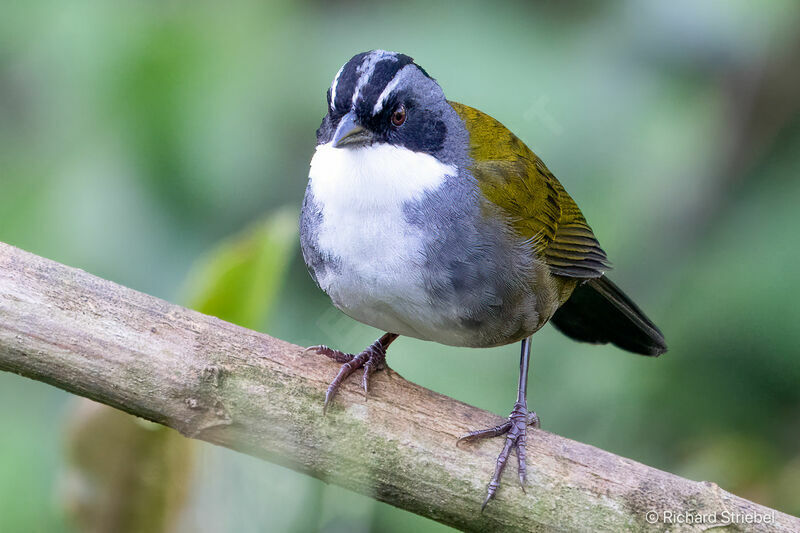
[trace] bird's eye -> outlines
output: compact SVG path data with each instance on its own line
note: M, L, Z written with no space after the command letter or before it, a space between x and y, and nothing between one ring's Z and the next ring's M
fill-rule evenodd
M393 112L391 116L391 121L393 125L399 127L405 122L406 118L406 110L404 106L400 104Z

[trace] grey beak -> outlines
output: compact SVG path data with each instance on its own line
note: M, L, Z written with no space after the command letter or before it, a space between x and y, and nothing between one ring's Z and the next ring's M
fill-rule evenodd
M373 140L373 136L371 132L359 124L354 113L350 112L345 115L341 120L334 135L332 143L335 148L364 146L370 144Z

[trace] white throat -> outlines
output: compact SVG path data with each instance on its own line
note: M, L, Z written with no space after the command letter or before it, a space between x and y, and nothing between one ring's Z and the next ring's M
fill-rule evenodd
M447 175L455 175L457 170L454 166L441 163L433 156L386 144L379 144L358 148L334 148L331 143L318 146L311 162L309 177L315 200L323 207L323 211L344 209L386 209L420 197L424 192L433 190L440 186Z

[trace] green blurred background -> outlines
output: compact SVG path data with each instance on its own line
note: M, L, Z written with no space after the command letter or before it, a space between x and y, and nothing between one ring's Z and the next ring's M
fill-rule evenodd
M616 267L611 277L635 298L664 331L671 351L654 361L614 349L576 344L548 327L536 335L529 401L541 416L545 429L692 479L715 481L729 491L793 514L800 514L800 253L797 208L800 193L800 4L793 1L651 1L490 3L256 2L78 0L5 2L0 12L0 240L148 293L209 311L299 344L327 343L346 350L360 350L380 333L336 312L306 274L293 231L329 83L341 64L359 51L381 47L409 54L439 81L449 98L477 107L505 123L540 155L577 200ZM172 526L179 531L443 531L446 527L264 462L203 444L194 446L191 473L172 479L189 490ZM0 531L76 531L70 461L78 401L57 389L2 373L0 391ZM390 366L414 382L505 416L515 397L517 346L486 350L456 349L403 338L390 350ZM263 270L262 226L278 244ZM77 432L99 443L108 437L103 431Z

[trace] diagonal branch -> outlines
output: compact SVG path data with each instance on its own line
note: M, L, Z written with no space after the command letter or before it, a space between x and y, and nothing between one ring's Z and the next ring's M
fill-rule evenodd
M663 522L663 512L720 513L766 518L770 523L753 526L766 531L800 531L800 520L732 495L709 482L693 482L543 431L531 431L528 441L530 487L525 495L514 483L516 473L508 471L505 486L483 514L478 513L500 442L488 442L457 448L455 438L473 428L498 424L499 417L414 385L392 372L375 374L370 400L365 402L355 381L345 385L327 417L321 414L322 398L336 366L325 358L303 354L299 347L166 302L0 243L0 369L30 377L174 428L187 435L272 461L467 531L505 530L524 531L567 530L621 531L677 529ZM647 511L660 512L657 525L649 525ZM688 529L705 529L709 523L679 526Z

